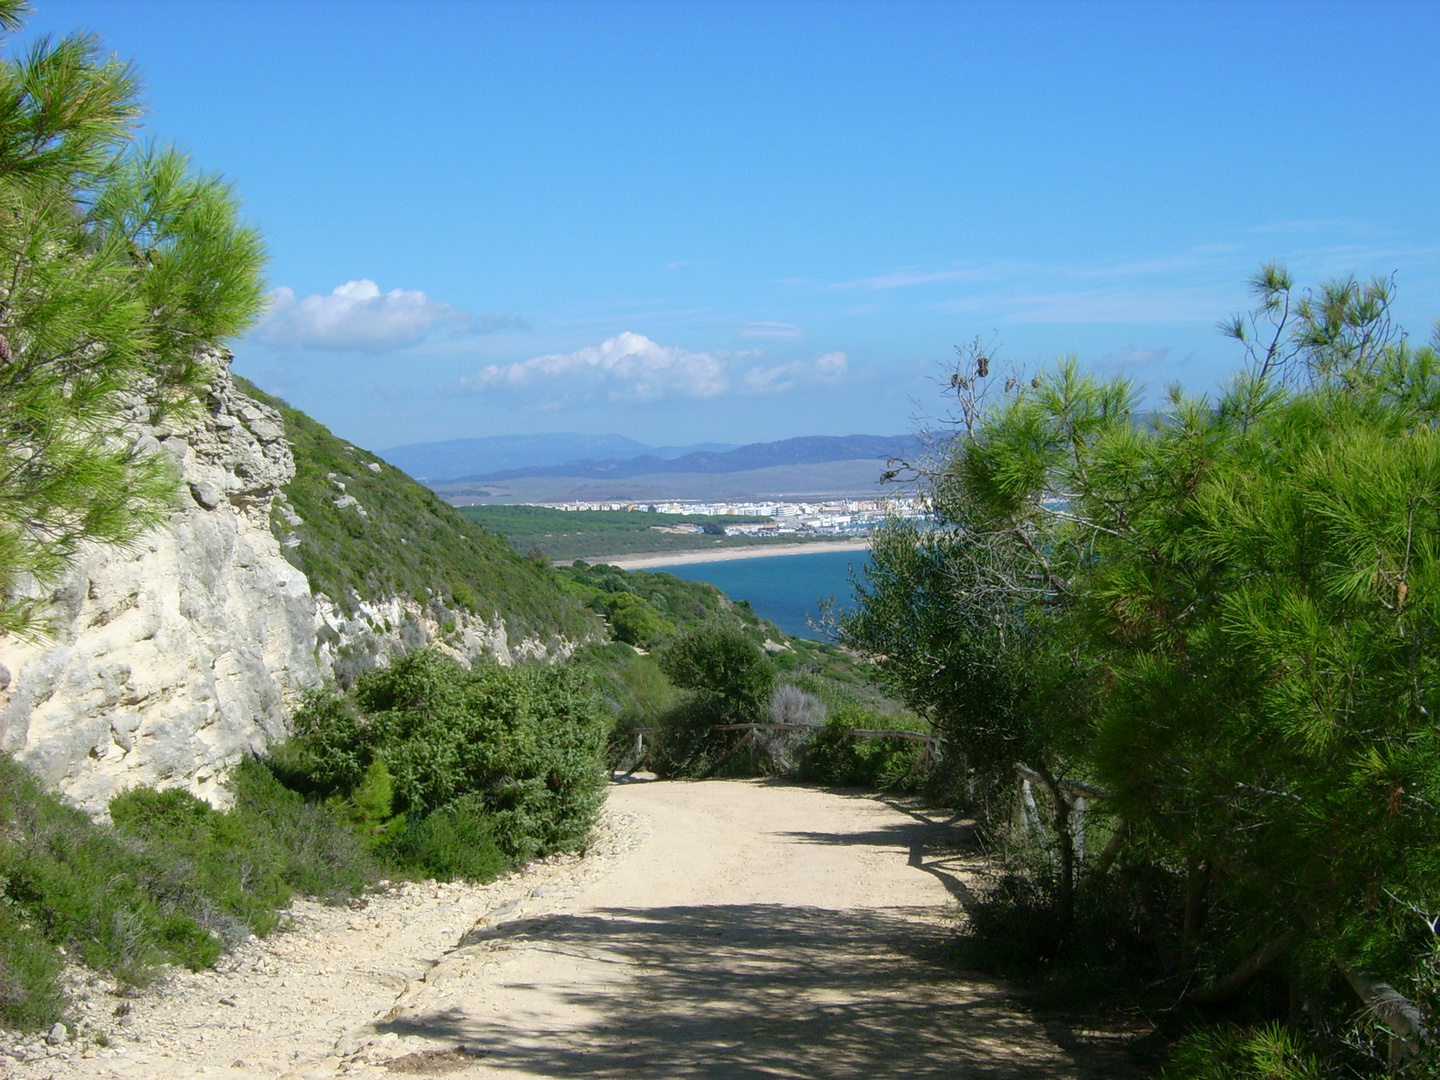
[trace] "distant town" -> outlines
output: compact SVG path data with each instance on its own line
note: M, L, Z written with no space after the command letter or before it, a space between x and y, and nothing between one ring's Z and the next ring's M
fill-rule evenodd
M917 497L893 497L881 499L839 499L821 502L801 502L589 501L534 504L561 511L630 511L695 516L763 518L769 520L711 525L685 523L651 527L656 531L678 534L722 531L728 536L838 535L865 536L888 517L916 520L928 520L928 501Z

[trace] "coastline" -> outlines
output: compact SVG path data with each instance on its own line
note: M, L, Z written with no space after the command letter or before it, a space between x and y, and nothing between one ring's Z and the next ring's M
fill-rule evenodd
M871 543L867 540L817 541L769 546L737 547L657 554L606 557L602 556L584 560L593 564L603 563L629 570L658 568L668 566L757 558L814 554L833 552L855 552L868 550Z

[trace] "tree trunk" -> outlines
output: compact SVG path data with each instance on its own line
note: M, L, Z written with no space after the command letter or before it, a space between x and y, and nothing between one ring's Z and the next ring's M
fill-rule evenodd
M1193 999L1197 1004L1206 1005L1218 1003L1232 996L1244 987L1254 977L1271 966L1285 954L1294 938L1294 931L1287 931L1259 948L1222 979L1195 994Z
M1074 916L1075 854L1074 839L1071 826L1072 803L1055 778L1045 766L1041 765L1036 771L1041 777L1051 794L1053 809L1053 824L1057 857L1057 902L1061 919L1062 933L1068 933L1073 923Z
M1122 821L1111 836L1090 871L1092 877L1097 880L1106 876L1114 864L1123 845L1126 827L1125 823Z
M1210 878L1209 863L1193 854L1187 854L1186 893L1181 948L1182 962L1188 966L1198 950L1206 913L1206 900Z

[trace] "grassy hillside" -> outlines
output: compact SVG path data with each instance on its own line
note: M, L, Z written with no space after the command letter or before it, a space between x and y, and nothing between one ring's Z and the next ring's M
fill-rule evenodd
M486 618L498 614L514 634L562 635L574 639L590 635L597 622L547 565L518 555L508 541L465 519L433 493L375 455L344 442L315 420L237 378L245 392L280 411L295 458L296 475L272 513L272 528L283 545L287 559L307 575L313 591L325 594L348 609L360 601L406 594L421 603L468 611Z

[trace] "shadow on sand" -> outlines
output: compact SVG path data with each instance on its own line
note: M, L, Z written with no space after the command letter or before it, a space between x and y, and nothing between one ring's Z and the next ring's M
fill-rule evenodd
M737 1077L960 1078L1064 1077L1077 1075L1066 1060L995 984L973 981L942 963L949 937L917 910L840 910L756 904L600 910L589 916L554 915L513 922L496 932L495 947L522 943L614 966L614 979L535 988L549 998L523 1032L493 1024L461 1008L395 1020L378 1029L454 1041L481 1055L490 1068L511 1068L539 1076L733 1078ZM551 1013L557 1008L590 1018L588 1023L555 1023Z

